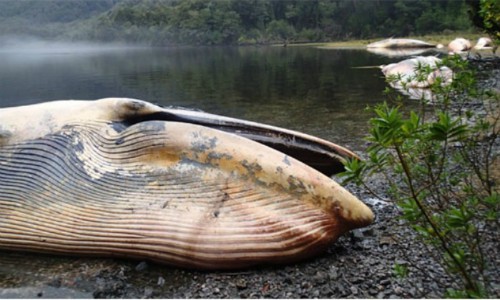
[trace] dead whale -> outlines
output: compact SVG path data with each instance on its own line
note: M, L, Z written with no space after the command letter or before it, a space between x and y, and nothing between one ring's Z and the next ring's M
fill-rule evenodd
M353 155L347 149L308 135L266 125L192 111L162 108L140 100L119 98L108 98L95 101L58 101L26 106L0 109L0 249L72 255L145 259L179 267L205 269L233 269L257 265L293 262L319 253L346 231L368 225L373 221L373 213L368 207L329 177L284 152L314 156L312 161L345 159Z

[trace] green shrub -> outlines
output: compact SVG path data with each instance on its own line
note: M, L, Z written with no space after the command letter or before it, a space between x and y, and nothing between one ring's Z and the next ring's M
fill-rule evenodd
M346 181L352 181L370 190L374 190L368 183L368 178L376 173L383 174L389 189L390 197L399 207L406 224L414 230L421 241L427 244L438 257L438 261L455 282L456 288L448 288L444 294L448 297L488 297L493 292L489 277L490 269L495 268L496 254L485 251L485 244L498 244L498 234L500 199L498 188L498 157L500 122L499 105L500 94L478 88L475 80L476 76L466 61L456 57L445 59L444 63L455 71L453 83L444 87L438 81L431 86L432 99L423 99L418 111L403 112L403 108L384 103L372 108L376 116L370 120L371 128L367 139L370 143L364 160L352 160L346 163L346 170L342 175ZM430 68L420 68L414 78L426 78ZM400 275L407 271L396 265L395 272Z

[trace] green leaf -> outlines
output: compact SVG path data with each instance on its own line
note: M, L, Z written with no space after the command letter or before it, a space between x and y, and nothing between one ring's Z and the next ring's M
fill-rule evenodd
M394 265L394 269L393 269L396 276L400 278L406 278L409 272L407 266L405 265L395 263Z
M350 182L354 182L359 185L362 181L365 173L367 169L367 166L365 162L355 158L345 160L344 165L345 171L338 174L337 175L343 178L343 182L345 183Z
M430 133L429 138L433 140L444 141L456 141L461 139L467 132L467 126L462 124L460 119L452 120L448 113L439 113L439 118L438 122L431 124L429 129Z
M445 294L446 298L459 299L464 299L469 298L469 296L467 292L462 290L457 290L450 288L448 288Z
M422 213L415 201L415 200L411 199L407 199L399 203L400 207L402 208L403 214L403 218L411 222L415 222L421 218L422 214Z
M493 193L493 194L488 196L483 199L483 202L487 205L491 207L496 207L500 205L500 194L498 193Z
M453 228L460 228L465 230L467 225L467 224L471 218L471 214L469 213L464 209L452 208L446 214L447 220L446 218L447 224L445 224Z

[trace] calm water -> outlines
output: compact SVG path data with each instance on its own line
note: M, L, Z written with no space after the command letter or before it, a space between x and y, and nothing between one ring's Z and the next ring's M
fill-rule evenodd
M382 93L386 85L379 69L355 68L384 64L397 60L370 53L364 49L352 50L336 50L301 47L188 48L162 49L86 48L78 47L0 49L0 107L13 106L62 99L96 99L106 97L128 97L141 99L165 105L174 105L198 108L209 112L266 123L306 132L358 150L366 128L366 122L370 115L363 109L368 105L383 101L384 97Z

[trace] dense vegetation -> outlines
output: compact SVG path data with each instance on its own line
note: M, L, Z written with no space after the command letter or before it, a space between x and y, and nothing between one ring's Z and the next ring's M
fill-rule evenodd
M342 174L346 180L355 182L373 192L372 180L374 175L382 176L389 190L389 199L398 205L403 222L416 232L425 250L432 259L439 263L455 282L446 289L445 296L455 298L483 298L494 297L496 287L492 283L492 271L498 269L497 252L488 250L488 245L498 245L498 234L500 199L498 184L498 151L500 132L500 93L478 86L476 79L477 75L459 55L448 58L443 62L455 71L453 82L446 85L440 78L429 87L433 94L432 99L421 98L421 109L406 113L399 107L384 103L372 108L376 115L370 120L371 128L367 139L370 143L364 161L354 159L346 164L346 171ZM422 65L411 78L388 78L389 82L402 81L403 86L413 80L421 82L426 81L433 68ZM402 276L408 271L405 266L395 264L395 272ZM389 96L394 91L388 90Z
M26 35L50 38L82 40L134 42L156 45L168 45L189 44L194 45L235 44L248 44L278 42L305 42L398 36L419 35L447 31L470 30L474 27L468 12L473 5L464 0L394 0L388 1L376 0L370 1L348 0L285 0L281 1L263 0L104 0L97 1L89 0L47 0L43 1L31 0L2 0L0 4L0 35Z
M477 26L497 40L500 40L500 3L496 0L466 0L466 1L470 8L469 14L475 26Z

